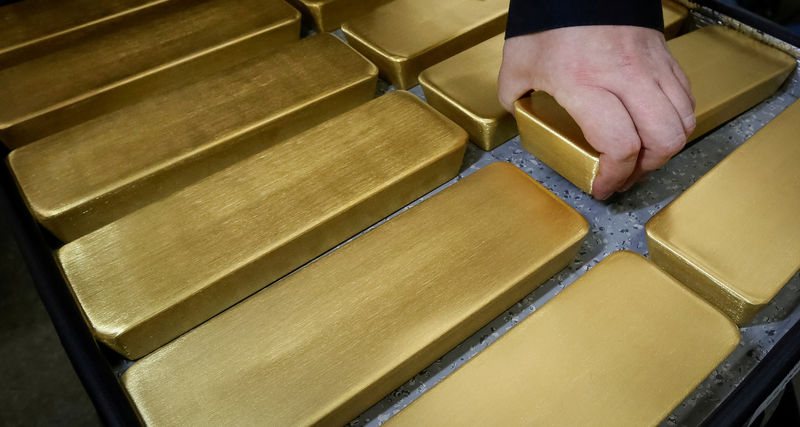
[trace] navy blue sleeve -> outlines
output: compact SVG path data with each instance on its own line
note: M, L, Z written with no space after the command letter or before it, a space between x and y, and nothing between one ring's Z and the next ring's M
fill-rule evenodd
M506 38L563 27L593 25L626 25L646 27L663 31L663 19L661 1L655 0L510 0L510 5L507 25Z

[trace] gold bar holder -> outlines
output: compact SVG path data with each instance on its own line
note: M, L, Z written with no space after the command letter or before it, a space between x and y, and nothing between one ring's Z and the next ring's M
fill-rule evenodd
M497 96L497 80L502 58L504 34L500 34L437 64L423 71L419 76L419 81L424 91L428 103L465 129L474 143L484 150L489 151L504 143L518 134L517 126L513 116L502 107ZM665 0L663 8L667 34L675 34L688 13L687 9ZM683 13L677 13L681 8Z
M353 241L265 289L133 365L121 379L142 418L147 425L178 424L343 425L481 327L572 261L589 226L573 209L521 171L506 163L493 163ZM409 144L398 144L398 151Z
M394 0L342 25L342 30L350 44L379 67L382 75L398 88L407 89L418 84L417 77L421 71L487 39L504 31L508 8L508 0L466 0L462 1Z
M468 139L464 131L409 93L397 92L377 99L337 117L247 159L67 245L57 252L65 276L96 337L127 358L141 357L234 304L457 175Z
M734 30L720 26L709 26L689 33L668 42L669 47L691 81L696 104L697 128L688 140L695 139L752 107L773 93L796 67L796 60L787 54L756 41ZM516 116L523 147L585 192L590 194L599 163L599 153L589 145L576 123L562 107L548 94L540 91L516 102Z
M800 129L800 102L795 102L670 204L650 219L646 226L650 256L659 266L712 303L740 325L747 322L782 289L785 284L800 268L800 223L796 217L800 206L800 145L796 142Z
M638 426L657 425L738 345L739 331L725 316L639 255L629 252L618 252L611 255L484 350L388 421L388 426L445 425L471 426L500 425L584 426L611 423L616 426Z
M247 51L237 51L235 60L223 62L231 56L229 51L207 57L208 68L194 67L181 77L185 84L172 90L146 97L134 104L73 127L14 151L10 154L9 164L30 210L41 223L63 241L69 241L99 228L229 165L369 100L373 96L377 79L377 69L356 52L330 34L321 34L286 46L278 51L268 51L257 45L247 45Z
M259 45L264 50L299 38L300 14L281 0L173 0L142 8L114 19L98 22L81 31L74 31L0 54L0 99L4 99L4 107L0 112L0 139L7 147L12 149L97 117L100 113L117 108L131 97L135 101L154 87L173 87L183 81L178 73L168 73L170 69L209 53L244 42Z
M314 23L316 29L323 32L332 31L338 28L345 22L368 12L383 4L387 3L391 0L287 0Z

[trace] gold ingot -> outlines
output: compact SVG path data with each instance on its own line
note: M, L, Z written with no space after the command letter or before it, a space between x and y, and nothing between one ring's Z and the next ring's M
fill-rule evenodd
M301 14L281 0L174 0L142 8L134 13L96 23L81 31L74 31L0 54L0 97L5 105L0 111L0 139L9 148L15 148L92 119L105 112L129 105L156 87L173 86L182 74L170 69L203 55L243 42L263 48L298 40Z
M3 24L0 28L0 56L4 53L73 32L87 30L93 25L120 17L163 2L166 0L116 0L108 1L86 0L28 0L10 4L0 7L0 20Z
M419 81L424 91L428 103L465 129L469 133L471 140L481 148L490 151L518 134L517 126L513 116L504 109L498 100L497 80L502 60L504 34L500 34L425 70L419 76ZM666 0L663 5L666 35L675 34L688 13L687 9Z
M391 0L289 0L289 2L299 9L314 22L316 28L320 31L331 31L337 29L346 21L364 14L372 10L378 6L386 3Z
M514 119L501 105L497 96L497 79L502 59L502 52L505 34L500 34L423 71L418 77L424 91L427 102L469 132L471 140L484 150L491 150L517 135L517 128Z
M572 261L588 229L586 221L568 205L516 168L506 163L494 163L260 292L134 364L121 379L144 422L149 425L229 424L234 425L343 425L449 350Z
M800 130L800 102L796 102L725 159L647 223L648 246L652 259L663 269L715 305L740 325L748 321L781 290L783 286L800 268L800 223L797 218L800 202L800 145L796 142Z
M233 163L373 98L377 77L377 68L335 37L326 33L302 40L270 54L255 44L245 53L245 61L224 62L225 57L210 55L208 62L216 71L212 73L201 67L184 76L187 85L148 97L126 108L111 112L16 150L9 155L9 163L28 206L37 219L63 241L69 241L101 227Z
M63 272L96 337L128 358L139 358L286 274L457 175L468 139L464 131L408 92L397 92L377 99L244 160L185 189L64 246L58 253Z
M664 24L664 32L666 39L671 39L678 35L689 13L687 8L670 0L662 0L662 9Z
M378 66L382 75L398 88L406 89L416 85L421 71L487 39L504 31L508 8L508 0L473 0L451 1L407 0L394 0L342 25L342 29L351 45Z
M645 426L658 424L738 345L739 331L725 316L639 255L629 252L618 252L611 255L480 353L392 418L387 425L440 425L475 426L496 425L587 426L612 424L616 426Z
M693 140L749 109L773 93L796 67L796 60L787 54L763 44L731 29L720 26L710 26L689 33L668 42L669 48L688 76L696 102L697 127L688 140ZM516 116L524 148L585 192L590 194L599 164L599 153L589 145L578 126L565 110L548 94L540 91L516 102Z

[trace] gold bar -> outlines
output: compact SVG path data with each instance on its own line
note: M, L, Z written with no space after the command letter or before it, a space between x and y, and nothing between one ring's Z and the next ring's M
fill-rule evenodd
M289 2L314 22L316 29L325 32L334 30L338 28L345 22L349 20L362 15L374 9L382 4L389 2L391 0L289 0Z
M117 18L157 4L162 3L167 0L109 0L105 1L89 0L26 0L0 7L0 20L3 24L0 28L0 54L52 38L65 35L71 32L89 29L92 25Z
M64 246L58 253L63 272L96 337L129 359L141 357L317 256L457 175L468 139L464 131L410 94L400 91L374 100L238 163L191 186Z
M96 97L114 105L130 92L137 94L137 89L119 92L115 90L142 80L159 80L160 73L199 56L242 42L258 39L263 48L298 39L301 15L281 0L211 0L200 2L192 0L174 0L157 4L111 19L96 23L81 31L74 31L0 54L0 99L4 100L4 107L0 112L0 139L9 148L16 148L32 141L30 131L41 138L46 131L31 131L54 123L59 125L52 133L95 117L78 106L83 102Z
M517 129L515 120L502 106L497 97L497 78L502 60L502 52L505 34L500 34L425 70L418 77L424 91L427 102L469 132L471 140L484 150L491 150L517 135Z
M419 81L424 91L428 103L465 129L469 134L472 141L482 149L489 151L504 143L518 134L517 126L513 116L502 107L497 96L497 79L502 59L504 34L500 34L437 64L423 71L419 76ZM688 13L687 9L666 0L663 7L666 29L671 34L675 34ZM684 10L682 15L676 12L679 8Z
M589 228L585 220L564 202L516 168L506 163L493 163L428 200L265 289L133 365L121 379L144 422L149 425L169 424L343 425L485 324L571 262Z
M664 24L664 33L667 40L671 39L678 35L689 13L687 8L670 0L662 0L662 8Z
M9 163L22 193L35 217L63 241L69 241L101 227L231 164L373 98L378 70L356 52L330 34L322 34L288 45L279 51L266 53L257 43L229 64L221 57L210 55L213 73L201 68L187 70L183 86L147 97L134 104L73 127L14 151L9 155Z
M460 1L394 0L342 25L342 29L351 45L379 67L382 75L398 88L407 89L417 84L417 77L421 71L487 39L504 31L508 8L508 0L466 0Z
M389 420L388 425L502 425L583 426L609 423L618 426L640 426L657 425L738 345L739 331L725 316L639 255L629 252L618 252L611 255L468 362Z
M800 129L800 102L795 102L669 205L654 216L647 224L648 247L652 258L659 266L719 308L740 325L747 322L780 291L783 286L800 268L800 223L797 218L800 206L800 149L797 139Z
M669 47L691 81L696 104L697 128L688 140L695 139L738 115L760 102L773 93L796 67L796 59L776 49L767 46L731 29L720 26L710 26L689 33L668 42ZM585 192L590 193L599 162L599 154L588 144L578 126L560 105L549 95L543 92L536 92L531 97L522 99L516 102L517 120L523 147Z

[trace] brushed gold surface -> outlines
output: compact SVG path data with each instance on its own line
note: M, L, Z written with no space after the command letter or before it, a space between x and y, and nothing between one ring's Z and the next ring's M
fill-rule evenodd
M350 44L379 67L382 75L398 88L406 89L416 85L419 72L451 56L504 31L508 8L508 0L468 0L456 1L394 0L342 25L342 30Z
M659 266L718 307L737 323L744 324L777 294L783 286L800 268L800 223L796 217L800 206L800 149L797 138L800 133L800 102L795 102L669 205L654 216L647 224L648 247L652 258Z
M418 77L428 103L464 128L469 133L471 140L484 150L491 150L517 135L516 121L502 106L497 97L497 78L502 60L502 51L504 40L504 34L500 34L425 70Z
M65 276L94 333L111 347L128 358L138 358L225 309L443 183L459 172L467 138L464 131L409 93L399 92L383 96L244 160L185 189L64 246L57 254Z
M134 83L141 79L158 80L161 72L196 57L239 42L257 38L266 46L295 40L299 37L300 13L281 0L172 0L147 7L114 19L96 23L81 31L74 31L0 54L0 98L5 102L0 114L0 138L7 147L14 148L30 142L30 131L41 137L42 128L57 122L69 122L58 130L80 122L88 113L81 108L72 108L89 98L100 97L113 104L126 93L116 93L115 89ZM36 133L27 128L40 129Z
M105 21L114 19L150 6L165 2L166 0L26 0L0 7L0 54L45 40L72 32L84 30L95 24Z
M668 40L677 36L681 29L685 20L688 16L688 9L682 5L669 0L662 0L662 9L664 24L664 32L665 36Z
M691 81L696 104L697 128L688 140L693 140L745 111L772 94L796 67L796 61L789 55L751 39L731 29L720 26L709 26L668 41L669 47ZM517 119L523 147L584 191L590 194L599 161L598 153L588 144L578 126L560 105L549 95L543 92L536 92L529 98L524 98L516 103Z
M153 425L223 424L228 425L342 425L432 362L572 261L589 226L579 214L520 170L506 163L495 162L382 225L258 293L136 363L123 375L123 382L143 421Z
M390 420L387 425L492 425L591 426L595 425L636 426L657 425L738 345L739 331L725 316L639 255L629 252L617 252L608 257L563 291Z
M427 102L469 132L472 141L481 148L490 151L518 134L517 126L513 116L504 109L497 98L497 79L502 59L504 34L500 34L449 58L423 71L419 76L419 81L424 91ZM663 4L665 24L665 33L668 37L676 34L688 12L684 7L666 0Z
M287 0L306 16L313 21L318 31L331 31L339 28L342 24L348 20L362 15L372 10L378 6L389 2L391 0Z
M321 34L286 46L278 51L266 51L256 44L232 58L225 52L204 57L208 66L186 69L182 86L148 96L129 106L108 113L13 151L9 157L9 163L28 206L38 220L64 242L90 232L231 164L368 100L373 96L377 79L377 68L331 34Z

